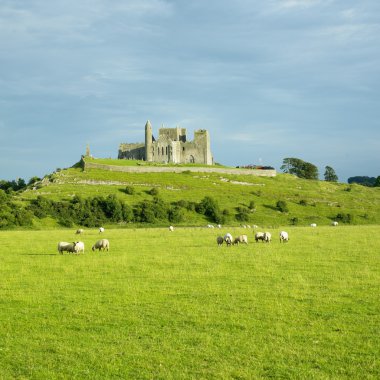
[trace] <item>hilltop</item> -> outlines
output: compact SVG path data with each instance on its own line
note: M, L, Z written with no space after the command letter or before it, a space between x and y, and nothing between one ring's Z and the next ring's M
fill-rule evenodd
M369 188L358 185L301 179L289 174L278 174L274 176L256 176L239 171L234 174L233 168L226 168L226 173L212 172L202 172L201 167L197 165L198 172L191 171L192 167L184 164L179 172L127 172L107 170L103 168L85 168L79 163L70 168L59 170L45 177L41 182L14 196L17 203L28 209L32 208L34 213L33 224L35 228L52 227L60 225L73 226L85 223L90 225L98 223L120 225L166 225L172 221L177 225L202 226L212 222L216 224L220 217L224 224L235 226L246 224L273 227L291 225L305 226L314 223L321 225L330 225L332 220L353 224L380 224L380 188ZM100 204L105 208L115 207L123 216L111 220L104 209L100 212L93 209ZM98 161L103 165L139 165L135 162L108 159ZM46 200L62 211L37 213ZM75 210L81 208L81 222L72 219ZM92 212L90 220L85 215Z

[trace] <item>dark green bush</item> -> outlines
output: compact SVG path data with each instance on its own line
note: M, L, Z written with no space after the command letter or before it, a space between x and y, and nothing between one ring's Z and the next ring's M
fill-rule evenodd
M196 212L204 215L211 221L219 224L224 223L225 219L224 215L220 211L218 203L211 197L207 196L202 199L202 201L198 204L197 204L195 208Z
M335 220L340 221L340 222L350 224L353 220L353 218L351 214L347 213L338 213L335 218Z
M153 196L157 196L159 193L159 192L158 188L155 187L148 191L149 194Z
M132 186L126 186L125 191L126 194L131 195L135 194L135 188Z
M280 200L278 201L277 201L276 205L276 209L281 212L283 213L288 212L288 210L287 205L285 201Z
M183 221L185 217L185 214L183 208L176 206L169 208L168 218L170 222L175 223L179 223Z

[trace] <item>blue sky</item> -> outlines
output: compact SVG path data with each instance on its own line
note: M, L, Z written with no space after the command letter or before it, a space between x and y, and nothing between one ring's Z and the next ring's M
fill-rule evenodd
M88 143L94 157L116 157L120 142L143 142L145 122L149 119L157 136L160 125L187 128L188 138L192 140L194 129L209 129L214 160L225 165L264 164L279 169L285 157L295 157L316 164L322 179L326 164L333 167L342 182L355 175L380 176L380 2L376 0L267 0L263 1L247 0L65 0L0 0L0 179L41 177L59 168L69 167L79 160Z

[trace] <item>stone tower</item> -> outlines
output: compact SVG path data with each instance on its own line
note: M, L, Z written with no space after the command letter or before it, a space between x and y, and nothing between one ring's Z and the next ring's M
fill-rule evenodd
M152 142L153 138L152 131L152 127L150 122L149 119L146 123L145 128L145 161L150 162L153 160L152 155Z
M198 162L200 162L204 163L208 165L213 165L213 158L211 153L210 144L210 139L209 134L207 130L201 129L203 130L198 130L194 132L194 141L197 147L198 153Z

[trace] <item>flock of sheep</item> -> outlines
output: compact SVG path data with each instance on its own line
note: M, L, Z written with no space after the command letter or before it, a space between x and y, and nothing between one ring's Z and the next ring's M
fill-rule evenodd
M73 253L77 254L86 252L85 251L85 247L83 242L81 241L71 242L73 243L65 242L59 242L58 245L58 250L59 254L63 254L63 252ZM94 245L92 247L92 251L98 250L99 251L109 251L110 245L108 240L106 239L101 239L97 241L96 241ZM82 229L78 229L75 234L81 234L85 231ZM99 229L99 233L103 233L105 228L101 227Z
M216 240L219 247L224 243L228 246L242 244L248 244L248 236L244 234L238 236L234 238L230 233L226 233L224 237L218 236ZM61 255L65 252L80 254L78 253L84 253L84 243L80 241L70 243L66 242L58 242L58 251ZM109 251L109 241L106 239L99 239L92 247L92 251L95 251L97 249L100 251ZM270 243L272 239L272 236L270 232L255 232L254 238L256 242L262 241L263 242ZM279 234L280 243L284 243L289 241L289 234L285 231L281 231ZM81 234L85 231L82 229L78 229L75 234ZM99 233L102 233L106 230L102 227L99 228ZM331 225L334 226L338 226L338 222L333 221ZM169 225L169 231L174 231L174 227ZM315 223L310 224L310 227L318 227ZM214 228L214 226L210 224L206 226L209 228ZM256 224L252 228L257 228ZM221 226L219 225L216 227L221 228ZM248 228L245 225L244 228Z
M218 236L216 240L218 245L219 246L223 245L224 242L227 246L242 244L240 243L247 244L248 244L248 236L244 234L238 236L234 238L233 237L230 233L228 233L223 236L225 237L219 236ZM256 232L254 237L256 242L262 241L267 243L271 242L272 238L271 233L269 232ZM280 241L281 242L288 242L289 240L289 236L287 232L285 231L281 231L279 235Z

